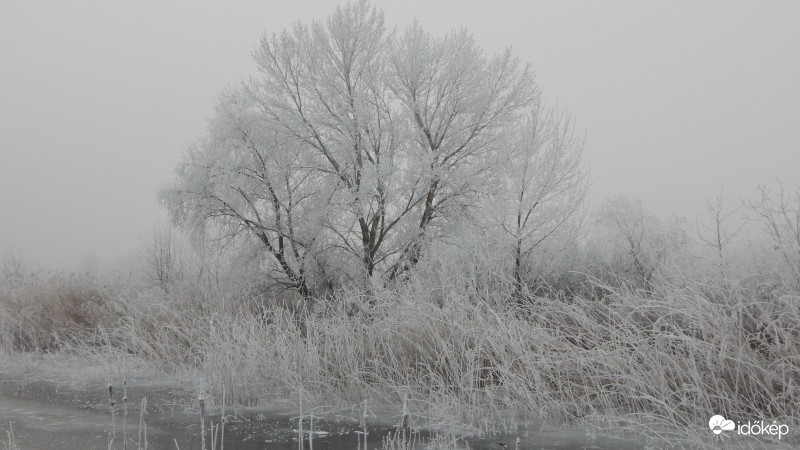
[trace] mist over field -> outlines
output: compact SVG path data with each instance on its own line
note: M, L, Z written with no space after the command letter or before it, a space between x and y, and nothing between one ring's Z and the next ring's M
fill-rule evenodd
M791 19L800 11L794 2L765 5L692 4L690 15L664 5L436 2L412 8L392 2L216 7L96 4L88 15L61 5L2 5L3 105L0 244L0 379L15 389L0 390L0 420L8 422L6 448L148 448L147 416L164 426L151 432L151 446L223 449L259 445L403 448L692 448L797 446L800 391L800 137L791 131L800 111L800 38ZM97 418L71 427L72 444L56 440L76 398ZM58 414L39 404L53 393ZM184 415L162 415L167 405L179 405Z

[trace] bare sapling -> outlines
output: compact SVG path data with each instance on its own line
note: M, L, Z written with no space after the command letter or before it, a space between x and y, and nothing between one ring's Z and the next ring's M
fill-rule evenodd
M701 242L713 250L716 254L718 261L719 281L724 283L726 276L726 272L725 251L734 240L739 236L745 225L744 221L736 226L731 226L729 222L732 217L741 210L741 206L737 207L727 208L725 202L722 191L720 193L713 202L707 199L706 202L706 209L710 218L709 223L697 223L697 232Z

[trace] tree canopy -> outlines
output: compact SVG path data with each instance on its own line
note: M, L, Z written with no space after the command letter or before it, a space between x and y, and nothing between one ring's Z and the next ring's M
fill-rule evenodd
M365 283L369 278L399 279L415 266L431 242L453 234L463 221L506 222L507 212L521 220L507 231L514 236L519 254L528 251L572 215L583 196L585 174L579 160L583 146L561 114L543 112L541 93L530 67L509 51L488 55L464 29L435 37L414 23L400 31L387 31L382 11L364 0L337 8L325 21L295 24L291 29L262 38L253 55L261 74L223 92L206 136L190 148L177 170L177 179L160 193L175 222L211 235L223 241L260 245L281 282L307 296L340 283Z

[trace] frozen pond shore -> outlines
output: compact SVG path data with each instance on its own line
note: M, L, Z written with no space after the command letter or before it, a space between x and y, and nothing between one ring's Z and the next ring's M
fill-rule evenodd
M18 376L0 375L0 429L5 439L5 432L12 421L17 445L21 450L78 449L108 449L112 426L106 389L101 385L95 390L76 388L50 382L30 381ZM127 449L137 449L145 437L140 437L139 410L143 398L147 397L147 443L149 449L176 449L176 441L181 450L201 449L200 420L195 395L189 389L143 379L128 381L129 412L126 421L123 416L121 387L115 387L116 413L113 427L116 431L116 448L122 449L123 421L126 427ZM230 409L226 412L225 449L297 449L297 409L287 405L265 408ZM514 448L519 437L519 449L630 449L643 448L642 444L606 437L592 438L580 433L566 432L531 432L521 436L507 435L459 440L459 447L474 449ZM314 420L313 446L317 449L357 449L362 438L357 413L349 411L341 414L328 413ZM381 449L387 436L396 436L397 427L392 425L394 417L370 418L368 448ZM206 448L210 448L210 423L220 424L220 410L209 409L205 424L207 432ZM415 434L415 448L426 448L431 434L423 431ZM306 445L308 449L308 417L304 425Z

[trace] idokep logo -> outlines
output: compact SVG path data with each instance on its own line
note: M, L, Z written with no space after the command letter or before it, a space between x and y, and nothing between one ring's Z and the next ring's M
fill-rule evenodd
M732 431L735 429L735 425L733 421L725 419L722 415L715 415L710 418L709 423L709 427L715 435L720 435L724 431Z
M738 429L735 423L720 415L713 415L709 421L709 427L716 437L724 432L731 432L735 430L737 435L752 436L758 436L765 435L773 437L777 436L779 440L789 432L788 425L784 424L779 424L775 421L771 424L767 423L762 420L756 421L749 421L745 423L738 422Z
M775 421L770 424L763 421L755 421L751 422L749 420L746 424L739 423L737 434L742 435L759 436L764 435L773 436L777 436L779 440L789 432L788 425L784 424L779 424Z

